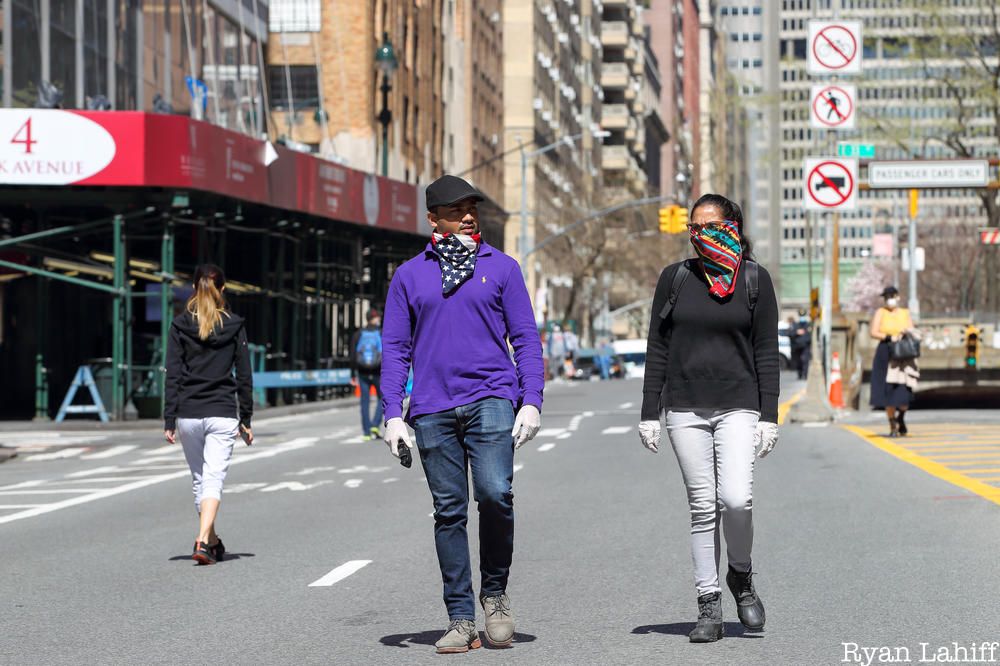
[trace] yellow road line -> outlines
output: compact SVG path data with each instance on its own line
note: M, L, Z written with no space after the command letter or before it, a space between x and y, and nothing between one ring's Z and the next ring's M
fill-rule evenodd
M987 460L988 459L1000 456L1000 452L992 453L980 452L952 454L927 454L923 452L920 452L923 456L937 460L946 460L977 459Z
M779 405L778 414L778 425L783 424L792 406L800 400L805 394L805 389L803 388L789 399L789 400Z
M858 436L870 444L903 461L915 466L931 475L974 493L1000 506L1000 488L995 487L926 458L868 430L856 426L844 425L842 427ZM1000 470L982 470L982 472L1000 472Z
M977 474L996 473L1000 472L1000 468L992 468L990 469L986 469L968 470L967 473L972 474Z
M996 446L984 447L966 447L962 446L950 447L942 447L922 448L916 449L909 447L904 447L925 455L933 457L958 452L980 452L984 453L996 451L1000 451L1000 446Z

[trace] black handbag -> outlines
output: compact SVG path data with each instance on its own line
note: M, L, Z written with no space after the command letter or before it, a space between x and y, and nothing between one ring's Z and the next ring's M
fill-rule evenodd
M909 334L904 334L898 340L889 342L889 355L891 360L903 361L920 358L920 342L913 336Z

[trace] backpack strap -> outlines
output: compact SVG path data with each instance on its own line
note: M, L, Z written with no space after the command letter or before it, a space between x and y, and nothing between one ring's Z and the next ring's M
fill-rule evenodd
M746 263L746 270L744 273L745 278L750 310L752 316L759 298L759 266L756 262L748 260Z
M686 261L679 264L672 281L667 303L665 304L660 313L661 319L666 320L670 315L678 299L679 294L684 283L691 272Z

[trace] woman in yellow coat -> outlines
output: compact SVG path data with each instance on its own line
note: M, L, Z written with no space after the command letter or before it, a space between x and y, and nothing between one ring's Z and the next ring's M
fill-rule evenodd
M880 341L874 356L871 375L871 406L875 409L885 409L891 430L890 437L906 436L905 414L910 405L919 375L915 359L897 360L890 359L890 343L898 340L905 334L917 334L908 309L899 307L899 291L891 286L881 292L886 304L877 310L873 317L870 329L871 338Z

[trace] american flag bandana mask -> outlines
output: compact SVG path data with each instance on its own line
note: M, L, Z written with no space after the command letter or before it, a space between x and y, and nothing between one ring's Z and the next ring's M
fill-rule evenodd
M742 259L742 248L738 222L727 220L719 224L697 230L691 229L691 242L703 265L705 275L710 285L709 293L718 298L725 298L734 292L736 283L735 278Z
M476 250L469 250L454 234L445 234L441 239L433 238L433 246L439 258L442 280L442 290L445 295L450 294L466 281L472 277L475 269L478 248L481 236L477 234L471 236L476 243Z

